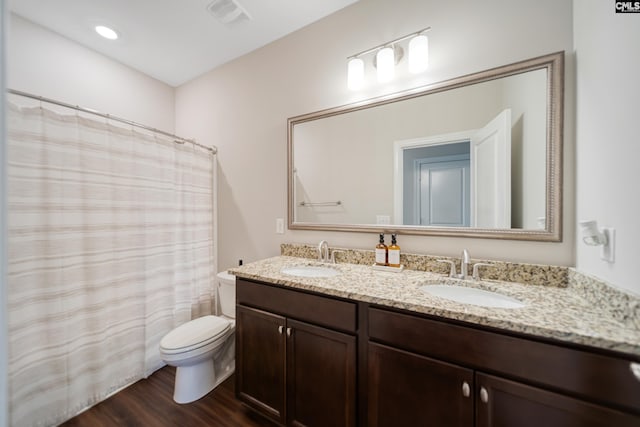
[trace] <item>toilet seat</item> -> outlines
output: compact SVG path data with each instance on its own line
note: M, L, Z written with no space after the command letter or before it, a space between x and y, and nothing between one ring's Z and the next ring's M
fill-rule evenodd
M185 353L206 346L215 342L221 338L226 337L227 333L231 328L231 321L217 316L208 315L190 321L176 328L170 332L161 340L160 345L161 352L167 355Z

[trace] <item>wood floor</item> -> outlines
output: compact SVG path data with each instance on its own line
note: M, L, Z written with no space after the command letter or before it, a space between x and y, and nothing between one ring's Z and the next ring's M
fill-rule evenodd
M181 405L174 402L172 398L175 373L175 368L166 366L145 379L139 381L106 400L61 425L67 427L89 426L94 427L127 426L162 427L166 426L197 427L201 426L244 427L275 427L271 422L252 412L235 399L234 390L234 376L229 378L208 395L193 403Z

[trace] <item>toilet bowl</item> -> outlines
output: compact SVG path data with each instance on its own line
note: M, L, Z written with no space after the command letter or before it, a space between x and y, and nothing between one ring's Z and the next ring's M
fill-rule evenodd
M160 342L160 354L162 359L166 364L176 367L176 374L173 399L178 403L188 403L199 399L208 393L233 373L235 365L234 357L235 349L234 335L235 327L235 277L225 271L217 274L217 293L222 315L218 316L208 315L187 322L177 327L165 335Z

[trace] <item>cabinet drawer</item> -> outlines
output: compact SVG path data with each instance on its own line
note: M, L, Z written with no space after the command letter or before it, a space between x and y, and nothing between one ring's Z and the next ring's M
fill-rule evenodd
M465 366L518 379L531 384L544 386L620 407L640 413L640 381L633 376L630 367L632 360L562 346L488 331L376 308L370 308L368 315L370 339L400 348Z
M315 324L349 332L356 332L357 325L356 320L356 304L327 297L319 296L300 291L288 289L243 279L237 279L236 288L236 302L240 304L262 309L285 316Z

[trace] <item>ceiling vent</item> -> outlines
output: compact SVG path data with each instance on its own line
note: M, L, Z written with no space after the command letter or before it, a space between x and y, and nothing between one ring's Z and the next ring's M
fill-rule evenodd
M207 9L217 20L226 25L230 25L242 21L250 20L251 18L245 9L235 0L215 0L207 6Z

